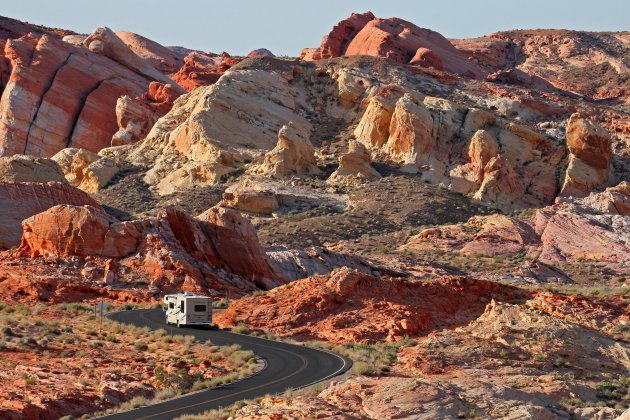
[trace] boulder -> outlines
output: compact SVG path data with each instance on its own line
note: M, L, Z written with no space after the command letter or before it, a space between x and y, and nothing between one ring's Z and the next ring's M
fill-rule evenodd
M342 154L339 158L339 166L335 172L329 177L329 181L338 181L349 177L367 180L377 179L382 176L371 166L371 157L370 153L363 144L355 140L349 142L347 154Z
M483 170L484 175L483 180L479 188L473 196L473 198L497 207L505 211L520 207L521 206L524 190L514 169L508 160L501 154L491 158L485 166Z
M262 163L254 169L256 173L271 177L282 177L292 175L307 175L320 173L316 163L314 148L309 139L309 133L292 123L289 123L281 128L278 133L278 141L276 147L266 154Z
M560 192L560 196L569 196L584 197L595 188L605 185L609 181L612 157L611 140L610 134L598 124L588 119L583 114L575 113L570 118L567 126L566 135L567 144L570 154L563 186Z
M484 179L486 166L490 160L498 155L499 150L499 146L495 139L488 131L482 130L477 130L469 142L468 151L468 155L469 163L456 167L450 172L451 182L451 190L465 194L477 191Z
M141 101L132 99L131 97L125 95L120 97L117 101L115 110L119 129L113 136L111 142L112 146L124 145L133 143L144 138L157 119L153 110L147 105Z
M23 155L13 155L15 156L0 157L0 182L65 182L64 175L58 164L54 160Z
M626 181L623 181L616 186L607 188L603 193L593 193L583 199L583 203L601 212L611 214L616 214L624 216L630 216L630 182Z
M381 148L387 141L389 137L389 130L395 103L391 103L391 100L378 96L374 96L370 100L354 132L356 139L360 141L369 148L377 150Z
M21 221L31 216L47 210L52 207L60 204L83 205L89 205L99 209L100 205L82 191L70 186L65 181L42 183L26 182L14 183L0 182L0 206L3 210L2 217L0 221L0 248L11 248L19 245L22 234Z
M107 185L112 178L119 172L120 166L116 159L106 156L102 156L84 149L68 148L57 153L52 159L57 162L64 174L66 179L71 185L89 193L95 193Z
M228 192L224 192L220 206L232 208L242 211L261 214L270 215L279 208L279 203L275 194L270 191L244 190L236 190Z

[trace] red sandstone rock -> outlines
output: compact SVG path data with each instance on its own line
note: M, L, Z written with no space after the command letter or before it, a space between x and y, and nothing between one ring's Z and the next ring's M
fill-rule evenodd
M164 46L154 41L135 33L124 31L119 31L115 33L134 53L150 62L153 67L165 74L176 73L183 63L183 55Z
M48 158L65 147L79 147L95 152L110 145L112 136L117 131L115 104L121 95L140 96L147 90L150 80L105 57L63 42L49 35L37 35L31 34L18 39L12 39L6 42L5 52L11 63L12 69L11 76L0 103L0 156L24 153Z
M275 55L269 50L265 48L261 48L252 51L248 53L247 57L251 58L270 57L275 57Z
M47 210L52 207L60 204L81 205L90 205L100 209L100 205L82 191L63 182L35 183L28 182L20 183L8 183L0 182L0 206L2 213L0 220L0 248L9 248L19 245L22 234L21 222L26 218Z
M412 64L426 67L430 67L474 78L481 78L483 74L479 67L470 61L445 38L437 32L420 28L409 22L396 18L383 19L375 18L373 14L369 12L365 14L354 14L349 18L339 23L323 41L319 49L302 51L302 60L315 60L346 55L368 55L388 58L402 64Z
M348 45L360 30L369 22L376 17L370 12L362 14L353 13L350 17L339 22L328 35L324 37L319 48L313 49L305 49L302 51L301 58L309 61L337 57L343 55Z
M429 283L389 278L378 278L355 271L341 270L329 277L315 277L296 281L290 285L277 288L263 295L242 298L218 316L217 321L221 326L234 326L242 322L250 328L303 338L321 339L335 343L393 341L409 336L424 335L433 330L464 325L479 316L491 299L505 300L514 299L522 294L518 289L491 282L461 278L445 279Z
M79 206L60 205L23 221L24 232L20 252L31 257L91 257L114 258L121 265L139 268L160 288L175 289L179 287L189 290L206 290L210 287L219 290L234 288L237 294L253 289L255 284L268 289L286 281L271 268L258 242L256 233L249 221L233 210L214 207L196 219L171 206L163 210L157 216L126 222L120 222L98 208L91 206Z
M218 55L211 55L193 51L184 58L184 64L174 76L173 74L173 79L181 86L188 91L190 91L200 86L205 86L214 84L224 72L241 60L234 58L224 52Z

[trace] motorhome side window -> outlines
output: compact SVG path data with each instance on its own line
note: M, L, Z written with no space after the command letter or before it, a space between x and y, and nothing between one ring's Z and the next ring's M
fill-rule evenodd
M183 312L185 311L185 302L182 300L180 303L180 311Z
M207 307L205 306L207 305L194 305L194 311L197 312L205 312Z
M169 307L170 309L174 309L175 305L175 303L173 302L169 302Z

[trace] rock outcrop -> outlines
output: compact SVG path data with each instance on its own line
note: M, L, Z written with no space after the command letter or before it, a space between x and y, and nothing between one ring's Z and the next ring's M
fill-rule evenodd
M182 288L187 290L232 289L239 294L257 287L269 288L284 283L283 278L272 270L258 242L256 233L249 221L232 210L221 208L212 208L196 219L177 209L170 207L163 210L157 216L128 222L120 222L96 206L84 206L60 205L26 219L23 223L24 232L19 252L30 257L53 256L64 258L76 256L81 258L94 257L115 259L118 266L130 268L134 266L139 276L142 271L152 285L162 290Z
M0 157L0 182L65 182L64 175L60 167L54 160L22 155L16 155L7 157Z
M83 192L69 185L65 182L34 183L30 182L14 183L0 182L0 208L2 208L2 217L0 221L0 248L11 248L19 245L22 234L22 220L61 204L78 205L90 205L96 208L100 208L99 204Z
M181 88L174 83L172 79L160 72L147 60L137 54L129 47L110 29L106 27L99 27L90 34L83 42L84 46L94 53L101 54L126 67L132 71L141 75L151 80L160 82L166 84L171 84L178 88Z
M626 182L616 187L612 187L601 193L593 193L584 199L566 198L559 198L556 204L538 210L533 219L529 219L495 215L482 217L473 217L466 224L450 225L427 229L409 240L404 247L407 251L422 253L437 249L469 255L502 256L526 255L532 258L534 268L537 263L555 265L559 263L574 263L586 260L604 262L622 276L630 274L627 267L630 249L630 218L628 208L630 193ZM562 278L562 273L554 272L549 277Z
M75 47L50 35L29 34L17 39L8 39L4 49L10 60L11 73L0 99L0 155L27 154L40 157L49 157L65 147L78 147L96 152L110 145L112 136L117 130L115 104L121 95L141 96L147 89L151 79L102 55L93 53L83 48Z
M184 56L181 54L154 41L135 33L124 31L119 31L114 34L137 55L146 60L156 69L165 74L171 74L177 72L182 65Z
M68 148L62 150L53 156L52 160L56 162L62 170L66 180L71 185L91 194L95 193L107 185L112 178L119 172L120 166L116 159L106 156L102 156L84 149Z
M368 55L387 58L399 63L417 65L423 67L430 67L474 78L482 78L483 74L480 68L470 61L445 38L438 33L427 29L420 28L413 24L398 18L379 19L369 12L364 14L354 14L334 27L330 34L324 38L318 49L307 49L302 52L302 60L316 60L341 56Z
M243 298L219 315L217 322L222 326L232 326L242 323L251 328L269 331L282 335L326 340L333 343L395 341L404 337L422 335L436 329L466 324L481 314L490 299L510 300L520 292L516 289L490 282L468 279L447 279L430 283L411 283L404 280L392 278L379 278L349 270L340 270L328 278L316 277L297 281L286 287L279 287L263 295Z
M230 68L239 62L240 59L232 57L228 54L224 52L218 55L214 54L206 54L201 52L193 51L186 56L180 69L173 75L173 79L186 90L190 91L201 86L208 86L213 84Z
M275 57L275 55L269 50L265 48L261 48L252 51L248 53L247 57L250 58L271 57Z
M339 167L330 176L329 181L333 182L345 179L349 177L366 180L380 179L381 175L371 165L371 157L370 153L362 143L353 140L349 142L347 153L343 154L339 157Z
M433 135L433 120L430 112L421 102L417 102L411 95L406 95L397 101L392 116L389 129L389 137L384 149L388 155L392 157L395 161L406 164L426 163L426 158L430 152L434 150L436 138Z
M278 141L276 147L264 155L264 159L262 163L254 169L254 172L265 176L274 177L280 177L294 175L308 175L317 174L321 171L317 167L314 148L309 139L309 133L301 127L290 123L281 128L278 133Z
M570 154L568 167L560 195L569 196L584 197L595 188L606 184L610 176L612 155L610 134L604 129L584 116L576 113L571 116L567 125L566 136L567 144Z
M157 122L145 140L138 144L129 157L133 163L151 167L144 178L147 183L156 186L161 194L188 189L195 185L207 185L216 183L224 176L243 167L246 161L254 160L275 147L278 141L278 133L285 124L292 122L294 129L287 132L298 132L307 139L311 126L300 110L305 106L300 100L297 91L289 84L295 64L269 58L257 59L272 66L276 66L277 70L268 71L260 69L232 69L214 85L195 90L177 100L172 110ZM305 143L301 150L309 146ZM310 145L310 153L315 153Z

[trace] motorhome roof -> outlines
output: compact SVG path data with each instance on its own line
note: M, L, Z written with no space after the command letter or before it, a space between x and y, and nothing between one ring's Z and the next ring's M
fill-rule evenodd
M173 297L174 298L211 298L208 296L203 295L199 294L196 294L192 292L183 292L185 293L181 293L165 295L165 298Z

